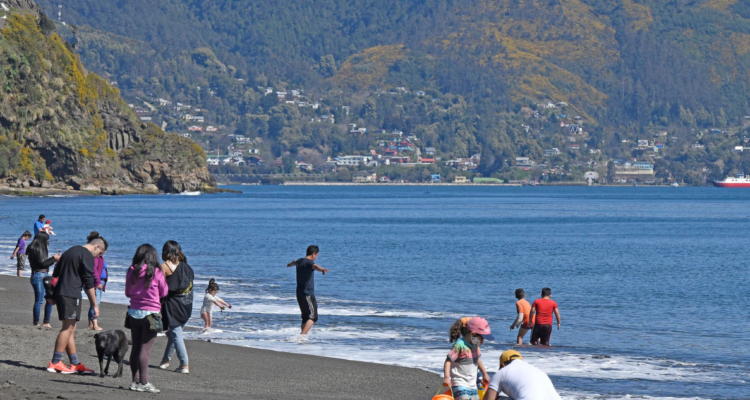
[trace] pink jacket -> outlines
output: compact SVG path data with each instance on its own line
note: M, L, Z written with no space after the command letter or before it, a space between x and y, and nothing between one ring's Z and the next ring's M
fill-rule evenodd
M155 269L155 274L148 288L144 288L146 265L144 265L137 270L132 266L127 270L125 289L125 295L130 298L130 308L137 310L142 310L160 312L161 308L160 298L165 297L168 292L168 287L164 276L158 265Z

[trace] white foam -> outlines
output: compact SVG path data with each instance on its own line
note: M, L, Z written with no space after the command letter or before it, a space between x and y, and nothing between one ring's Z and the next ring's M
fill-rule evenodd
M342 335L331 329L313 331L304 347L296 345L297 341L283 340L288 333L288 329L270 332L258 331L254 339L227 340L223 343L273 350L330 357L359 361L416 368L437 373L441 372L444 359L448 351L448 347L436 347L433 341L423 341L418 338L400 337L399 333L385 333L381 336L370 332L353 330L350 334ZM719 382L744 382L741 375L730 376L725 371L720 374L668 360L615 356L608 358L590 355L584 355L558 351L530 351L523 351L525 360L553 376L577 377L591 379L613 379L630 380L637 379L655 381L694 382L712 383ZM496 370L496 364L502 351L492 349L483 351L483 358L489 370ZM340 340L347 338L359 338L376 339L350 344ZM406 344L386 340L395 338L412 339ZM331 343L337 339L335 347ZM411 343L417 344L413 346L407 346Z
M667 397L655 397L644 395L608 395L604 396L600 394L581 392L558 391L563 400L636 400L708 400L697 397L683 398Z
M445 318L458 318L461 316L449 314L424 311L383 310L367 307L333 307L325 306L329 303L327 302L319 302L319 307L326 315L339 316L358 316L381 317L394 317L424 319ZM295 315L299 314L299 309L297 303L287 302L283 304L267 304L261 303L238 305L233 305L232 311L260 314L280 314Z

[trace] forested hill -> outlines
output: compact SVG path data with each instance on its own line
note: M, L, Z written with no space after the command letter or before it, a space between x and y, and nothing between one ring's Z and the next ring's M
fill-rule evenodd
M143 124L122 99L118 91L97 75L86 70L74 52L74 48L55 32L55 24L43 14L33 0L9 0L2 3L0 46L0 63L2 90L0 97L0 176L2 184L22 188L36 187L85 190L105 193L164 192L177 192L185 190L215 190L215 184L206 167L205 154L197 145L174 134L166 134L156 126Z
M306 127L289 124L277 130L263 125L260 115L273 116L261 103L257 87L302 88L326 101L330 110L345 104L356 109L358 118L368 126L410 130L450 157L482 153L501 161L513 156L541 157L542 148L563 146L550 130L562 114L583 116L587 133L587 145L602 150L607 159L633 156L621 141L648 138L662 130L676 141L661 154L667 169L679 161L680 179L698 180L726 173L743 162L729 152L731 134L742 136L743 117L750 114L747 95L750 82L750 3L736 0L430 0L397 2L378 0L318 0L310 2L215 0L114 1L80 0L62 7L62 20L78 25L84 62L97 72L109 74L132 99L146 93L204 105L213 121L238 134L263 135L272 141L274 154L310 147L324 154L359 147L351 143L333 143L336 135L305 132ZM398 87L424 92L443 103L449 119L430 117L431 103L415 102L399 110L374 98L374 110L362 110L372 93ZM547 103L567 103L567 109L529 119L525 110ZM732 132L722 140L710 141L698 132L713 129ZM692 142L705 141L703 153L688 157L683 154ZM486 174L504 168L503 161L483 166ZM43 9L57 11L57 2L42 0ZM700 166L703 173L686 176Z

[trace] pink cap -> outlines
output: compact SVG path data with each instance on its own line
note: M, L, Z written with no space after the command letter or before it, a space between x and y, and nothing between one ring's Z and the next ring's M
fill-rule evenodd
M487 340L493 340L496 338L491 334L491 330L488 322L484 318L478 317L473 317L467 322L466 327L469 331L480 335Z

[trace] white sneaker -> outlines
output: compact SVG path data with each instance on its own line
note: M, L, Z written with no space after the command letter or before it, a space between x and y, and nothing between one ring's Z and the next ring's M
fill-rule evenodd
M182 374L189 374L189 367L179 367L175 372Z
M170 365L168 361L167 363L163 363L159 365L159 368L163 370L167 369L169 366Z
M150 382L144 385L142 384L138 387L137 391L142 392L156 393L160 393L160 390L155 388Z
M129 390L136 391L138 391L140 384L135 382L132 382L129 388Z

